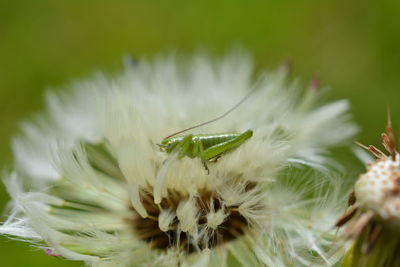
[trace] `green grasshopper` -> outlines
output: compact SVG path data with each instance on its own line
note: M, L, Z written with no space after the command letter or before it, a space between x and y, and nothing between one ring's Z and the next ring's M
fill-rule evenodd
M243 144L247 140L253 136L253 130L248 130L241 134L237 133L204 134L199 134L197 135L191 134L184 136L176 136L187 131L216 121L224 117L246 100L255 90L254 88L251 92L238 103L222 115L214 119L177 132L164 138L158 145L162 151L170 155L163 163L156 176L156 180L157 182L154 187L154 203L160 204L162 199L162 194L165 183L168 170L172 163L176 158L180 159L186 156L190 158L200 158L200 159L209 175L209 169L206 162L215 162L220 158L222 154L229 152Z
M253 136L253 130L248 130L241 134L234 133L216 134L203 134L195 135L191 134L184 136L174 136L188 129L184 130L167 137L162 140L161 144L158 145L162 151L170 155L164 162L157 174L156 179L157 182L154 188L154 201L156 204L160 204L162 199L162 192L165 184L167 172L172 162L177 158L179 159L185 156L192 158L200 158L208 174L209 174L209 169L207 166L207 162L216 162L221 155L236 148Z
M253 130L248 130L241 134L235 133L207 134L201 134L195 135L191 134L184 136L168 137L164 138L159 146L163 152L170 154L173 152L177 151L178 155L178 159L182 158L185 156L192 158L200 158L208 173L209 171L206 162L216 162L220 156L225 153L236 148L253 136Z
M209 170L207 166L207 162L216 162L221 156L221 155L238 147L246 141L251 138L253 134L253 130L248 130L241 134L237 133L204 134L199 134L197 135L191 134L184 136L175 136L187 131L216 121L226 116L240 105L255 91L257 87L254 87L248 94L235 105L223 114L209 121L205 122L199 124L175 133L164 138L159 146L162 151L168 154L177 153L177 158L180 159L186 156L190 158L200 158L208 174Z

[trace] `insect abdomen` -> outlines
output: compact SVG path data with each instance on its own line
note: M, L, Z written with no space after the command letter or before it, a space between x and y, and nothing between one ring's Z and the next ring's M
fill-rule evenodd
M238 137L241 134L233 133L223 133L225 134L221 134L197 135L193 136L192 141L194 142L198 140L202 142L204 150L205 149L206 149L217 144L219 144L225 142L234 138Z

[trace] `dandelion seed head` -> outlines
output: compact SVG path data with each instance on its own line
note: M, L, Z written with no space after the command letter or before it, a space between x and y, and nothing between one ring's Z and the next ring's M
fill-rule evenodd
M325 156L326 150L347 140L357 129L347 118L348 103L344 101L323 105L317 102L318 94L316 90L302 91L298 84L288 82L285 70L268 73L255 81L252 75L252 63L248 56L234 53L219 61L214 61L204 55L195 56L185 63L168 56L130 66L119 76L112 78L99 74L90 79L72 84L69 92L59 94L49 93L48 110L33 122L24 123L21 134L13 141L16 169L4 179L12 199L8 218L0 228L0 233L25 239L43 247L52 254L72 260L84 261L91 266L128 266L145 264L158 266L227 266L228 256L245 266L282 265L295 259L299 266L308 264L311 250L324 259L324 245L319 240L326 227L316 223L315 234L311 231L311 216L315 222L320 214L313 204L319 197L307 200L305 196L315 188L307 186L299 191L282 182L281 173L287 169L305 165L323 171L332 163ZM179 155L179 148L163 148L165 136L213 118L229 109L251 91L255 90L247 100L222 119L180 135L241 134L250 129L253 135L241 145L223 152L220 156L204 163L198 156ZM324 173L321 179L328 181Z

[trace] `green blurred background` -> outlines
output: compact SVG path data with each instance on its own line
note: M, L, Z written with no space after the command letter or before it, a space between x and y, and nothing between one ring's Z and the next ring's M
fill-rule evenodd
M294 63L294 73L305 81L318 74L322 84L331 86L330 99L345 98L350 99L355 120L363 130L357 138L364 143L379 144L379 133L383 130L386 120L386 110L389 105L397 128L400 121L398 100L400 96L400 1L337 0L275 1L237 1L233 0L195 1L173 0L169 1L85 0L52 1L48 0L24 1L17 0L11 1L0 0L0 162L6 166L11 166L10 138L18 131L18 123L43 107L43 93L47 86L55 87L63 85L74 79L90 75L96 68L112 73L121 69L122 55L149 56L172 50L186 54L199 48L205 48L218 56L236 44L241 44L253 54L258 67L274 69L285 59L291 59ZM0 266L82 266L77 263L63 261L49 257L25 244L1 238L0 243ZM3 208L8 198L3 186L0 190L0 207Z

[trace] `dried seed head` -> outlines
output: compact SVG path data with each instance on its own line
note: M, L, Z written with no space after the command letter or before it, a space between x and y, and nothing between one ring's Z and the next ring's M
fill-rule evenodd
M373 154L377 158L375 162L367 164L367 172L361 175L355 184L354 191L350 196L349 201L349 208L345 214L337 221L336 226L340 227L346 224L345 233L345 238L353 240L352 249L348 250L347 254L343 262L343 266L362 266L366 267L397 266L400 261L399 253L400 243L400 234L398 227L400 224L400 156L399 152L396 148L394 136L391 123L389 119L385 132L381 136L385 150L389 153L387 154L372 145L368 147L361 145Z
M390 157L378 160L368 166L368 170L366 173L361 175L354 188L355 195L359 205L363 206L364 208L373 210L373 211L384 219L395 219L400 221L400 155L397 153L394 160Z
M400 222L400 155L397 149L392 126L390 115L388 121L386 128L386 132L381 134L382 143L389 155L386 155L384 152L373 146L363 147L369 150L373 155L377 157L376 161L368 164L366 173L361 175L355 185L354 190L354 195L357 201L357 205L368 212L372 211L377 216L384 220L395 220Z

